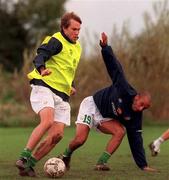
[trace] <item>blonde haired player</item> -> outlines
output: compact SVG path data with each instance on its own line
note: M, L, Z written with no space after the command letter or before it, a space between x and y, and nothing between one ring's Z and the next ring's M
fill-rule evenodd
M40 160L53 149L58 142L62 139L65 126L70 126L70 113L69 96L75 93L75 89L72 84L74 79L75 73L80 59L81 53L81 47L78 39L81 27L81 19L76 14L72 12L68 12L62 16L61 21L61 31L54 34L50 37L46 37L42 44L37 50L37 55L34 60L34 70L28 74L28 79L29 77L32 89L30 97L31 105L35 113L40 116L40 122L34 130L30 136L28 141L25 147L21 153L19 158L16 162L16 165L19 170L19 175L24 176L37 176L33 168L38 161ZM47 134L46 138L39 142L45 134Z

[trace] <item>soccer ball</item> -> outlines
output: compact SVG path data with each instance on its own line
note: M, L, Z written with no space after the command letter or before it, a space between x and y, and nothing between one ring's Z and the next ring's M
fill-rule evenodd
M45 162L44 167L44 171L46 175L52 178L56 178L61 177L65 174L66 168L66 167L64 163L61 159L54 157L49 159Z

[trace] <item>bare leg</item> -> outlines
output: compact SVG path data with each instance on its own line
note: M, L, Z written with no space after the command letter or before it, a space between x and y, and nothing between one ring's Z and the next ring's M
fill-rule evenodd
M103 133L107 134L111 134L112 136L108 143L107 144L105 151L102 154L98 160L96 165L94 169L98 171L109 171L110 169L108 165L107 166L107 162L111 156L116 150L119 146L122 141L123 138L125 134L125 130L123 126L117 121L115 120L110 120L112 121L107 121L100 123L102 124L98 126L98 129Z
M53 123L54 114L54 110L55 109L47 107L49 108L45 108L43 109L39 112L40 118L40 123L33 131L30 137L26 146L27 149L33 150L35 147L39 142L47 130L51 127Z
M81 124L77 124L76 129L76 133L74 138L69 144L68 148L65 149L65 151L61 157L60 157L64 162L66 166L67 170L69 170L70 166L71 156L73 152L74 151L85 143L88 137L88 136L90 129L87 125Z
M31 167L35 166L36 162L40 159L36 159L36 157L32 157L31 155L31 151L35 148L43 136L46 132L52 125L54 123L53 119L54 115L53 117L54 112L53 108L47 107L43 109L42 109L39 114L40 116L40 123L33 131L30 137L26 146L26 149L21 153L21 157L23 157L16 161L16 166L19 170L19 174L22 176L32 176L32 177L36 176L36 174L33 168Z
M111 134L112 136L108 143L106 147L106 152L109 152L107 153L112 154L119 146L120 145L125 134L125 130L122 124L121 125L118 121L114 120L110 120L112 121L107 121L102 123L98 128L100 131L106 134Z
M161 138L162 137L164 141L168 140L169 138L169 129L168 129L162 134Z
M87 125L81 124L77 124L76 129L76 133L74 139L70 142L69 146L69 150L70 148L72 152L73 151L75 150L84 144L86 141L87 140L90 129Z
M33 155L33 158L34 156L36 160L40 160L42 158L52 150L57 143L61 140L63 136L64 130L65 125L62 123L56 122L55 121L50 129L49 128L48 134L45 140L40 143L40 144Z

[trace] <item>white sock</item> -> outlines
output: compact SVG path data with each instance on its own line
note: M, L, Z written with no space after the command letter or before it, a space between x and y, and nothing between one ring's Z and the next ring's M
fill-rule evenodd
M160 143L160 144L164 142L164 139L161 137L159 137L158 140Z
M159 137L159 138L155 140L153 144L155 145L155 149L157 152L160 148L160 146L164 141L165 140L161 137Z

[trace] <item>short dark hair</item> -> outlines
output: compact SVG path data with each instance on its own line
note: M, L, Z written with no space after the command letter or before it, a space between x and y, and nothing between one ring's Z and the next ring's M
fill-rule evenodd
M61 19L61 23L60 28L63 29L63 27L66 28L68 28L70 24L70 20L72 19L80 23L81 25L82 23L82 22L80 18L80 17L73 12L68 12L64 14Z

